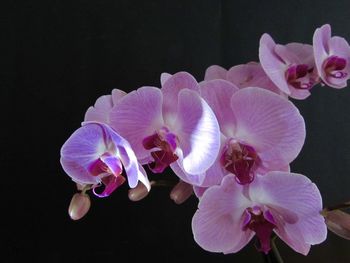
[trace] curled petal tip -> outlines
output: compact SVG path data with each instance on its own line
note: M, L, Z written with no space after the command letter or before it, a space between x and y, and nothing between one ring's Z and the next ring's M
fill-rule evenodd
M85 216L88 211L89 211L91 204L91 203L90 199L88 195L83 193L77 193L75 194L74 194L71 200L68 210L69 215L72 220L78 220Z
M143 199L147 196L149 192L145 185L140 182L139 182L137 186L136 187L129 190L128 195L128 196L131 201L139 201Z
M192 195L193 191L193 186L189 184L182 181L180 181L172 190L170 194L170 198L177 204L181 204L183 203Z

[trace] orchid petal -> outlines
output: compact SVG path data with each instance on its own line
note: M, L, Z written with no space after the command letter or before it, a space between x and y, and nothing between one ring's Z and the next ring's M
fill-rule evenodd
M86 113L85 114L84 120L87 121L95 121L105 123L109 123L109 113L113 106L112 97L111 95L106 95L99 97L96 101L94 106L89 107Z
M238 251L246 245L255 234L249 229L245 231L242 230L244 217L243 216L245 209L250 206L250 201L243 195L242 190L243 186L237 184L234 176L228 175L223 180L220 186L213 186L206 190L199 202L198 208L192 220L192 228L195 241L204 249L211 252L233 253Z
M213 112L207 103L199 96L197 92L188 89L184 89L179 93L178 104L178 114L176 120L176 130L173 131L179 137L179 146L183 152L183 156L179 160L184 171L192 175L201 174L205 172L215 161L219 151L220 143L220 132L219 125Z
M162 73L160 78L161 82L161 86L163 86L165 83L172 75L168 73L164 72L165 73Z
M276 54L275 50L276 44L269 34L264 33L260 39L259 54L259 58L261 65L266 73L270 78L274 84L278 87L284 92L289 95L291 93L289 89L288 84L285 79L284 76L285 71L287 68L283 60Z
M175 115L177 111L178 103L178 96L180 91L184 89L188 89L193 90L199 92L199 86L196 80L193 76L186 72L178 72L167 79L163 86L161 90L163 94L163 113L164 119L166 123L172 123Z
M294 43L289 43L285 45L285 46L289 52L293 53L301 62L303 64L312 65L315 63L314 61L313 46L308 44L297 43L293 42Z
M305 137L305 123L297 108L290 101L286 100L272 92L263 89L255 88L245 88L235 93L232 97L231 102L231 106L236 118L236 130L233 136L254 147L262 161L265 161L274 167L279 166L284 167L294 160L299 153L304 143Z
M220 66L216 65L211 65L213 66L208 67L205 72L205 76L204 79L205 81L217 79L221 79L225 80L226 79L226 75L227 71L226 69Z
M239 89L235 85L225 80L221 80L217 79L218 80L205 81L200 83L200 89L202 98L206 101L213 111L219 123L221 131L225 134L225 130L231 128L233 123L235 123L235 118L233 113L230 107L230 102L232 95Z
M112 92L112 98L113 106L117 104L127 93L125 91L118 89L113 89Z
M112 108L122 97L126 95L124 91L117 89L112 90L112 95L106 95L99 97L96 101L94 106L89 107L85 115L84 121L92 121L104 123L109 124L110 120L109 119L109 114Z
M162 93L158 88L150 87L143 87L130 93L123 97L119 102L117 106L113 108L110 115L111 123L111 127L129 142L135 153L138 159L142 160L149 157L149 152L143 146L142 142L144 138L150 135L163 126L162 111Z
M105 153L106 149L104 138L104 131L100 125L95 124L91 124L82 127L75 131L70 137L64 144L61 149L61 163L64 170L74 181L83 184L95 184L100 182L100 178L96 176L92 176L89 171L90 165L97 160Z

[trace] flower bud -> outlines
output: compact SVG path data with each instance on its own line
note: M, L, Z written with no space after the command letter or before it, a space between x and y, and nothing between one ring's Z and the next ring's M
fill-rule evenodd
M170 198L177 204L181 204L184 202L192 195L193 191L193 186L189 184L182 181L179 181L172 190L170 194Z
M72 220L78 220L85 216L85 215L88 211L91 205L91 203L90 199L88 195L84 193L78 193L74 194L71 200L68 210L69 216L70 216Z
M342 211L338 210L333 210L335 211L326 211L325 214L326 224L329 230L331 231L342 238L350 240L350 214L348 214Z
M147 196L149 192L145 186L144 186L140 181L136 187L129 190L128 195L129 199L132 201L139 201L146 197Z

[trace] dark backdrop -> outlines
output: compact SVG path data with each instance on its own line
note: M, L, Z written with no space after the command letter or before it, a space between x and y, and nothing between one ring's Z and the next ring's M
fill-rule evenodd
M199 80L203 79L205 68L213 64L218 64L226 67L258 59L258 41L263 32L268 32L280 43L295 41L311 43L314 29L325 23L331 23L334 33L350 40L350 1L259 1L123 1L117 0L83 1L53 1L8 1L7 6L2 8L4 28L1 43L1 96L3 109L1 131L1 165L2 187L1 218L6 220L1 226L1 262L31 262L39 258L47 262L82 262L88 260L107 262L119 262L127 256L127 262L135 262L139 256L145 257L140 262L151 260L158 262L187 262L191 260L214 262L261 262L262 258L251 243L239 253L225 256L204 251L193 241L190 223L197 203L194 197L181 206L175 205L168 197L169 189L154 189L148 198L137 204L127 200L127 186L123 187L104 200L92 198L92 208L83 220L75 222L68 217L67 208L71 197L75 192L75 186L64 173L59 163L60 147L73 131L79 127L86 109L101 95L110 93L113 88L130 91L144 85L158 85L161 72L189 71ZM292 164L292 170L309 176L320 188L326 206L349 199L350 171L350 88L339 90L323 87L315 87L309 100L295 102L306 120L307 138L302 153ZM278 245L286 262L350 262L350 243L330 233L327 242L312 248L308 257L299 255L279 241Z

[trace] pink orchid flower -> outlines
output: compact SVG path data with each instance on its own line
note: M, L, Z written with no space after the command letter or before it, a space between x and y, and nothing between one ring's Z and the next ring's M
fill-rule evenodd
M322 209L322 200L319 190L308 178L302 175L284 172L270 172L263 176L258 176L250 185L246 186L237 183L233 175L225 176L220 186L211 186L204 194L199 203L198 208L192 220L192 228L195 241L204 249L211 252L221 252L225 254L238 252L256 235L260 242L260 250L267 254L270 249L270 240L272 232L276 233L281 239L297 252L307 256L311 245L318 244L324 241L327 235L327 229L324 218L320 213Z
M95 195L102 197L108 196L118 187L124 183L125 179L122 175L123 167L128 179L129 187L135 188L139 180L142 183L150 190L150 185L146 174L141 165L138 164L136 157L128 142L108 126L101 123L86 122L82 127L75 131L62 147L61 152L61 164L65 172L77 183L83 185L93 185ZM101 194L96 193L95 188L102 184L106 186Z
M297 99L305 99L311 94L309 90L315 85L317 84L318 78L316 71L313 53L313 49L311 45L298 43L290 43L286 45L280 45L275 43L271 36L265 33L262 36L260 40L259 55L260 62L262 67L273 83L282 91L291 97Z
M347 81L350 77L350 47L345 39L337 36L331 37L331 29L330 25L326 24L316 30L313 37L313 44L316 67L317 67L318 73L323 82L329 86L337 89L347 87Z
M192 176L191 181L197 181L196 175L204 172L215 162L220 146L220 133L219 126L214 113L205 101L199 94L199 86L196 80L189 73L179 72L174 75L162 74L161 78L162 88L148 87L142 87L124 96L112 110L110 115L111 125L118 133L129 141L142 165L147 163L153 172L160 173L167 167L176 165Z
M84 122L85 121L93 121L108 124L110 124L109 115L110 117L110 112L114 106L118 103L122 97L124 97L127 93L123 91L118 89L113 89L111 95L104 95L98 98L96 101L94 106L89 107L85 114Z
M221 145L218 157L212 166L204 173L197 176L202 178L201 184L192 184L202 187L209 187L216 184L219 184L224 176L230 173L234 174L238 182L242 184L247 184L253 181L255 174L264 174L268 171L274 170L285 171L289 171L289 164L297 157L304 143L305 137L305 123L297 108L291 102L272 92L264 89L253 87L248 87L240 90L228 81L215 79L215 80L202 82L200 87L202 97L204 98L215 113L219 123L221 132ZM183 181L190 182L189 176L180 169L174 170ZM203 191L195 187L196 194L202 193Z
M217 65L213 65L207 68L204 80L206 81L218 79L226 80L230 82L240 89L248 87L257 87L269 90L278 94L288 99L288 96L277 87L269 78L259 63L255 62L250 62L248 63L234 66L227 70L222 67Z

